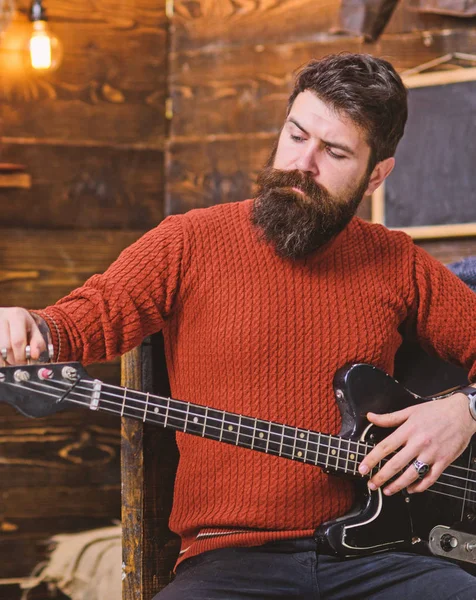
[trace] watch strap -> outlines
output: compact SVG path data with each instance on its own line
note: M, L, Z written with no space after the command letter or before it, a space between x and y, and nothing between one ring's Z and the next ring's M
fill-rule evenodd
M472 417L476 422L476 388L469 386L457 390L457 393L461 393L465 394L468 398L469 402L469 410Z

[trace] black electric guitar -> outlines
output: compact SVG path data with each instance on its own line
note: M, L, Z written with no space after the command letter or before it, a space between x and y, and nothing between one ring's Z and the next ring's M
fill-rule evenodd
M163 427L321 467L330 474L353 478L357 489L357 501L351 512L341 518L320 525L317 535L321 543L321 551L343 557L400 549L428 552L458 561L470 570L476 569L476 453L475 438L461 456L445 470L436 483L424 493L409 495L404 491L388 498L380 491L370 492L363 477L358 472L358 466L374 445L388 434L388 430L374 426L365 419L367 412L390 412L436 398L423 398L411 393L383 371L366 364L353 364L339 370L334 379L334 391L342 416L342 427L339 435L330 435L223 411L199 405L107 384L90 378L79 363L0 367L0 400L8 403L28 417L43 417L64 409L69 405L80 405L93 410L102 410L152 423ZM381 468L380 463L369 476Z

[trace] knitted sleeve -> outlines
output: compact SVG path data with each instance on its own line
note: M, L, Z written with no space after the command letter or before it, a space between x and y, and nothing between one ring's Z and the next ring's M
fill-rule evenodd
M416 290L416 311L414 316L416 321L416 334L421 344L426 348L432 348L444 360L462 365L469 370L469 381L476 381L476 294L447 268L419 247L415 246L414 255L414 275Z
M168 218L121 253L119 257L104 274L92 276L83 286L75 290L52 306L40 311L35 311L47 321L52 335L56 361L78 360L86 364L96 361L109 360L128 351L139 344L144 337L160 330L173 309L175 298L180 285L183 248L183 233L180 215Z

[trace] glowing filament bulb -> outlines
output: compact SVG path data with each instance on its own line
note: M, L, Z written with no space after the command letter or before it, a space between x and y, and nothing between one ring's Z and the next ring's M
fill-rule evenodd
M52 65L52 49L51 38L47 29L45 21L35 21L33 24L33 32L30 41L30 55L32 68L40 70L49 69Z

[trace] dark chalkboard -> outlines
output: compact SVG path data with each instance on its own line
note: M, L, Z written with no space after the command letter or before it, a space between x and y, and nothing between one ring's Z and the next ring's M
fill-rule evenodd
M476 223L476 69L470 69L474 74L474 80L412 88L409 91L409 116L404 136L397 150L395 168L386 181L384 191L384 223L394 229Z

